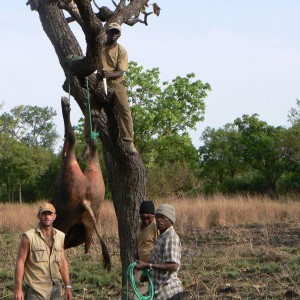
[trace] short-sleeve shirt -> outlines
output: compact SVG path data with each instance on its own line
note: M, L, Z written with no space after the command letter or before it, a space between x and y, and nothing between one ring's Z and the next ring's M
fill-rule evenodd
M139 260L146 262L149 262L150 257L152 253L153 248L158 236L158 231L155 220L153 220L148 226L144 227L141 226L143 222L139 221L137 228L136 237L137 249Z
M112 48L104 46L101 53L101 57L98 69L100 71L104 70L109 71L121 71L126 72L128 69L128 55L126 49L118 43ZM124 81L124 79L122 75L121 77L111 80L110 81L118 83Z
M159 236L155 244L150 261L150 262L154 264L159 263L175 263L180 265L181 257L181 243L179 238L176 232L172 226L160 236ZM174 272L169 272L158 270L150 270L150 276L154 286L155 292L154 300L165 300L170 298L178 293L183 291L182 283L177 274L178 270Z

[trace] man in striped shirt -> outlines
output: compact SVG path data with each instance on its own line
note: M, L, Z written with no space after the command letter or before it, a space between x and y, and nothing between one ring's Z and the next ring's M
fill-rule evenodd
M154 300L179 300L183 299L183 289L181 281L177 275L178 270L180 266L181 254L181 242L173 226L176 220L175 212L175 208L168 204L163 204L155 211L155 216L157 227L160 232L160 235L155 244L149 263L141 261L137 261L136 270L150 269L150 276L154 286L155 291Z

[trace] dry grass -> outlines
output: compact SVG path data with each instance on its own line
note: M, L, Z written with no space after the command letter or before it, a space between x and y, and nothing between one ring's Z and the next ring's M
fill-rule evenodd
M255 197L243 197L227 198L223 196L216 196L209 199L201 197L194 199L181 199L169 198L155 200L156 208L162 203L170 203L176 207L177 218L176 227L182 241L182 266L179 274L185 287L185 299L215 299L287 299L287 295L292 295L292 299L300 299L300 258L299 240L300 236L300 204L290 200L275 202L267 198ZM84 255L83 246L66 250L71 273L74 296L74 300L105 300L120 299L121 283L121 269L117 229L117 222L112 202L106 201L101 212L99 226L104 238L109 240L113 264L113 270L109 273L105 272L101 263L101 250L96 239L89 253ZM11 298L13 286L13 270L15 262L19 233L35 226L37 222L36 214L38 209L39 203L31 205L0 204L0 245L2 257L0 259L0 299L6 299Z
M237 196L233 198L229 198L222 196L215 196L208 199L201 197L188 199L188 198L183 199L169 198L154 200L156 208L163 203L173 204L176 209L176 218L177 216L176 226L179 231L183 231L188 227L204 229L215 227L228 227L256 223L263 224L280 223L285 222L289 223L300 224L300 207L299 203L291 200L276 202L266 197L247 197ZM0 204L0 232L21 232L33 227L37 222L36 214L40 203L35 204ZM117 221L112 201L105 201L101 211L99 224L101 232L105 233L106 237L117 237Z

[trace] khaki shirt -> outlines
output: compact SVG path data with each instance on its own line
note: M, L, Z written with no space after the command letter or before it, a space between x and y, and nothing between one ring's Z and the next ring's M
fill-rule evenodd
M101 73L102 70L111 71L109 72L116 71L121 71L126 72L128 69L128 55L126 49L118 43L112 48L104 46L101 53L101 57L98 69ZM108 80L113 83L119 83L125 80L123 76L120 77L112 80Z
M39 227L35 227L37 228L30 230L25 233L29 240L30 247L28 256L25 263L24 278L25 283L32 288L46 300L50 299L52 289L54 282L61 281L60 266L62 249L63 251L65 233L53 228L53 236L54 242L51 250L43 237Z
M142 227L141 225L141 221L139 221L137 230L136 235L137 250L140 261L149 262L151 254L158 236L158 231L155 220L153 220L153 222L146 227Z

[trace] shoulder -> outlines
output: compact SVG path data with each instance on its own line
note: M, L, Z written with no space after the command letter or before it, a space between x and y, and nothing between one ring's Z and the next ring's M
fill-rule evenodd
M27 236L28 239L31 239L36 233L37 235L37 229L35 228L36 229L31 229L22 234L22 237Z
M127 54L127 50L120 44L118 43L117 45L119 53L122 54Z
M61 231L55 228L53 228L55 235L56 233L59 237L63 237L64 238L65 237L65 233L64 233Z
M29 230L22 234L28 235L31 235L36 233L36 229L31 229Z
M180 243L180 239L174 228L173 227L169 229L167 233L166 231L166 239L179 243Z

